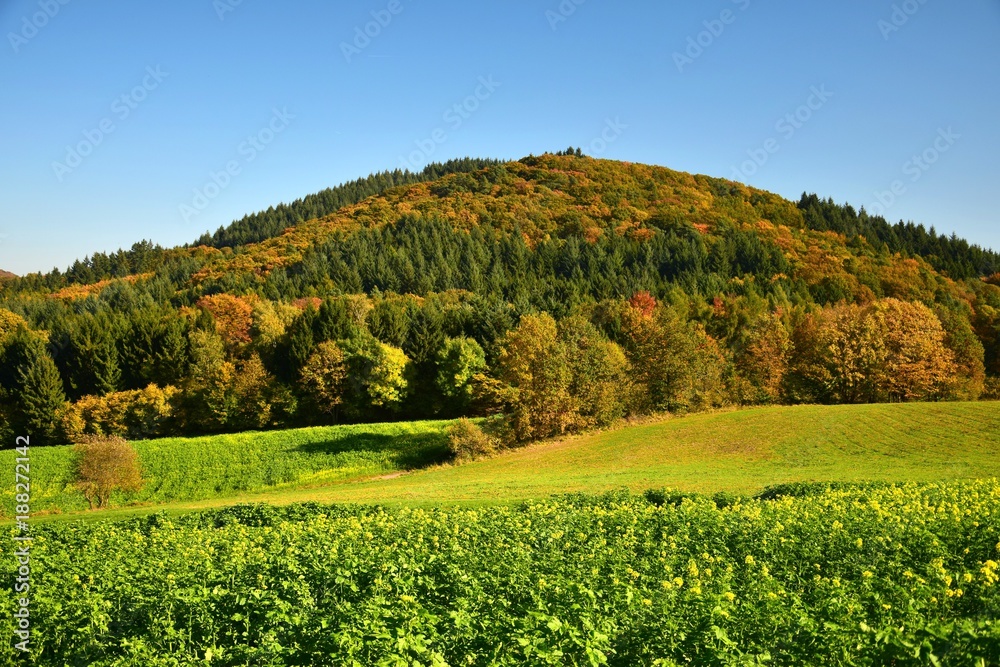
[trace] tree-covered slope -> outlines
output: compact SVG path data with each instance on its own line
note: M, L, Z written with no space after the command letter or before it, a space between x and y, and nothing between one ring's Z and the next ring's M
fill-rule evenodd
M1000 394L1000 281L995 254L914 226L895 225L807 195L798 203L734 182L647 165L547 154L508 163L461 161L441 166L444 175L386 188L394 179L375 177L238 222L197 247L162 249L145 241L111 256L99 254L63 272L0 282L0 425L36 430L51 441L104 431L140 437L363 421L508 413L521 440L602 424L627 415L737 404L967 399ZM300 219L358 199L372 189L380 192L316 218Z
M474 171L499 163L495 160L465 158L429 165L418 173L398 170L377 173L305 197L288 204L280 204L265 211L248 215L226 227L220 227L213 235L205 234L195 244L219 248L232 247L254 243L280 235L283 231L304 221L329 215L346 206L355 204L369 197L380 194L394 187L437 179L447 174Z
M555 239L593 244L623 239L642 243L658 236L686 236L686 244L705 244L714 257L716 272L727 277L749 272L760 264L773 264L772 276L783 272L844 297L843 282L855 293L885 267L904 273L903 282L920 273L923 282L931 272L959 279L990 275L1000 268L996 255L958 240L945 238L913 225L890 225L883 220L807 196L798 205L769 193L724 180L672 171L664 168L568 156L544 155L393 189L332 214L290 227L280 236L230 254L219 252L210 258L195 280L237 273L265 277L278 268L300 268L311 251L349 231L384 228L401 220L444 221L453 229L520 237L530 250ZM907 259L919 260L916 269Z

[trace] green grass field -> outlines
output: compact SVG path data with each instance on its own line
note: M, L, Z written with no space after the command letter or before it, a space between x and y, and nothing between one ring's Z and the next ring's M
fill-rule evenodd
M115 496L115 504L154 504L231 499L235 503L243 495L268 490L272 492L290 488L304 489L352 479L388 474L443 461L447 456L445 431L449 422L417 422L370 425L325 427L187 438L170 438L133 443L140 457L145 485L139 493ZM75 512L87 509L86 499L73 487L73 447L37 448L30 450L31 507L34 512ZM0 515L10 517L13 506L13 486L0 492ZM16 452L4 451L0 453L0 463L13 472Z
M31 519L31 657L0 646L0 663L123 665L265 664L434 665L795 665L989 665L1000 652L1000 532L1000 404L955 403L829 407L777 407L674 418L538 444L464 466L444 463L447 422L364 425L136 443L149 484L119 508L88 513L70 480L71 448L31 450L32 506L62 510ZM6 608L15 610L20 561L10 557L0 565ZM793 485L752 498L764 486L808 481L905 483L857 486ZM0 614L1 631L13 637L17 619ZM689 493L624 493L666 487Z
M499 501L542 497L561 492L601 492L625 487L635 491L661 487L697 492L752 492L774 484L799 481L922 481L1000 477L1000 403L941 403L884 405L776 407L692 416L539 444L486 461L422 471L404 477L328 489L321 498L330 501Z
M149 482L141 493L118 501L139 505L84 515L112 518L163 509L177 512L249 502L287 503L304 501L428 505L455 503L485 504L543 497L565 492L598 492L626 488L635 491L663 487L696 492L755 492L769 485L800 481L928 481L1000 477L1000 403L939 403L887 405L778 407L689 416L540 443L487 460L460 465L443 464L446 422L367 425L140 442L136 444ZM71 454L70 448L32 449L32 509L62 511L60 518L76 517L87 505L70 484ZM13 469L14 452L0 452L3 464ZM13 503L6 488L1 505L8 514Z

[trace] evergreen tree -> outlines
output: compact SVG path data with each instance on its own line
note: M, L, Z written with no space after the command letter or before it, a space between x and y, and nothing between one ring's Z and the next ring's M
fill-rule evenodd
M16 394L16 404L18 408L14 420L22 434L30 436L33 443L48 445L57 443L59 416L66 402L61 378L54 362L40 343L33 346L26 362L18 368L18 380L19 388Z
M116 325L108 316L89 316L79 319L65 335L66 347L63 357L63 368L71 394L75 399L87 395L104 395L121 389L122 375L115 337Z

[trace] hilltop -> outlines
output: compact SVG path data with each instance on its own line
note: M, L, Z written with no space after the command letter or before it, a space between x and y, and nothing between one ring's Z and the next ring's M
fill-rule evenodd
M594 159L570 154L547 154L511 162L467 158L429 167L419 174L395 171L377 174L247 216L184 248L163 249L145 240L109 256L99 253L75 263L63 273L33 276L19 284L20 289L46 289L51 292L70 285L94 285L106 280L146 274L166 266L196 267L189 286L231 274L254 277L258 283L278 269L295 270L308 257L309 251L351 232L389 227L402 220L445 221L453 229L467 232L476 229L508 234L516 231L530 249L552 238L579 238L590 243L612 236L646 241L658 233L696 232L710 241L736 230L753 232L794 262L792 267L809 285L846 279L854 292L860 286L846 275L856 275L868 267L844 267L847 258L873 258L882 263L918 258L917 265L902 270L913 278L923 266L954 280L987 277L1000 272L1000 254L910 223L889 224L885 219L805 193L797 202L729 180L674 171L664 167Z

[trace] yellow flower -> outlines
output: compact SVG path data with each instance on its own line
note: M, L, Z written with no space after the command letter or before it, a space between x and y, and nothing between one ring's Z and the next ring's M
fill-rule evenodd
M736 597L734 593L727 591L723 595L727 601L731 602L735 600Z
M983 575L986 582L986 586L990 587L1000 579L997 573L998 563L992 560L987 560L983 565L980 571Z
M747 555L745 559L745 563L748 565L752 565L756 562L755 561L752 555Z

